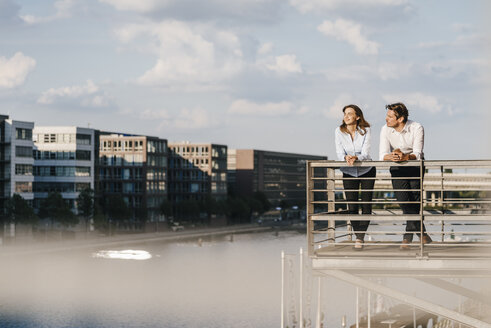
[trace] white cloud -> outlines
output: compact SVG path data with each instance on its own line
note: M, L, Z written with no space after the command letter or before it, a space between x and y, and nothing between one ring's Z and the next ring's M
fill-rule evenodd
M362 34L362 27L360 24L347 20L342 19L338 19L333 22L326 20L320 25L318 27L319 31L327 36L333 37L339 40L345 41L354 46L357 53L362 54L378 54L378 48L381 46L377 43L369 40Z
M403 102L407 106L409 111L413 108L425 111L432 113L436 113L440 112L444 109L447 109L450 113L452 110L451 106L441 104L439 100L435 96L429 95L419 92L413 92L415 93L399 94L391 94L383 95L383 99L388 103Z
M411 69L413 68L413 64L409 62L398 63L390 62L381 62L376 68L376 72L378 77L382 80L400 79L401 78L407 76L411 73Z
M268 43L263 43L259 48L257 52L260 55L262 55L270 53L273 49L273 44L270 42L266 42Z
M142 110L138 109L128 109L121 111L121 115L130 115L140 119L152 121L152 125L155 122L160 129L168 128L187 129L200 129L218 125L218 123L212 119L209 112L200 107L196 107L194 108L181 108L176 114L174 111L165 109L146 109Z
M211 121L209 113L205 110L199 107L192 109L182 109L177 117L173 120L173 124L178 128L191 129L196 129L209 127L211 125Z
M345 93L341 94L336 98L331 106L327 108L323 111L324 115L328 118L335 119L339 119L340 123L343 117L342 111L343 107L349 104L355 104L359 103L355 97L349 94Z
M140 118L144 119L155 120L170 120L171 118L169 112L165 109L154 110L150 109L144 109L146 110L136 112L135 114L137 114Z
M256 116L279 116L288 114L293 111L295 106L291 103L286 101L274 103L270 102L259 104L261 103L255 103L244 99L240 99L233 102L227 111L232 114Z
M18 52L9 59L5 57L0 57L0 88L12 88L21 85L25 82L27 75L36 67L36 62L33 58L26 56L20 52Z
M449 47L458 48L462 48L467 49L472 47L475 48L483 48L489 45L491 40L488 35L473 33L475 34L467 34L458 36L455 40L449 41L438 41L422 42L418 44L418 48L428 48L426 49Z
M298 10L303 13L311 12L328 11L336 10L346 8L374 7L378 7L385 6L385 7L404 6L409 4L408 0L340 0L290 0L290 4Z
M300 73L302 72L302 68L295 55L289 54L287 55L283 55L275 57L274 62L275 63L266 65L267 68L278 73Z
M131 0L99 0L100 2L108 4L121 11L133 11L143 13L150 12L159 8L163 7L173 1L159 0L137 0L139 1Z
M187 0L99 0L99 2L105 3L111 5L117 10L134 12L161 20L170 18L193 21L214 20L218 19L231 21L235 24L243 22L249 23L258 21L270 23L272 21L276 20L281 12L281 8L285 3L281 0L209 0L205 1Z
M140 42L147 37L152 41L142 50L157 55L157 60L155 65L138 79L139 83L146 85L176 86L181 84L186 85L215 84L236 74L242 69L243 64L242 53L238 37L231 32L217 29L205 24L194 24L177 21L166 21L159 23L135 24L126 26L116 31L118 37L123 43Z
M344 80L351 81L365 81L371 79L377 78L383 81L390 80L395 80L409 76L411 74L414 67L414 63L408 62L381 62L376 65L354 65L329 68L325 73L326 78L331 81L340 81Z
M88 80L86 85L78 86L71 86L56 88L51 88L43 93L36 101L40 104L49 105L61 100L62 101L68 99L74 99L79 100L81 105L85 107L107 107L109 104L109 98L101 91L99 87L90 80Z
M41 17L30 15L24 15L20 16L22 20L26 23L31 25L34 24L45 23L60 19L69 18L73 15L74 9L77 4L77 0L59 0L54 3L54 5L56 12L54 15Z

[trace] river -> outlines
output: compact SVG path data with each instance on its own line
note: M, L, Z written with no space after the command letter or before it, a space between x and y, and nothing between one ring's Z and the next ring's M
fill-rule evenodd
M0 328L107 328L126 327L151 328L201 328L205 327L222 328L267 328L280 326L281 274L281 251L291 254L296 254L307 245L305 234L292 231L268 231L201 238L195 237L184 240L170 242L156 241L127 245L122 242L118 246L90 248L66 251L40 252L14 257L0 253L0 295ZM322 311L325 323L340 327L342 315L347 315L347 324L354 322L356 288L331 278L323 278ZM446 292L428 293L428 286L420 282L396 279L388 285L401 288L410 295L419 296L451 308L455 306L457 298ZM303 296L314 304L316 297L316 282L314 278L310 295ZM315 306L311 306L310 322L306 326L314 327ZM386 299L386 306L397 304ZM122 250L132 250L129 254Z
M305 235L295 232L264 232L204 238L200 241L196 238L179 242L154 242L128 246L122 244L116 247L80 250L1 259L0 300L0 327L30 328L49 327L215 327L278 327L280 319L281 251L298 253L299 248L306 245ZM143 251L152 257L146 260L118 259L101 257L102 251L129 249Z

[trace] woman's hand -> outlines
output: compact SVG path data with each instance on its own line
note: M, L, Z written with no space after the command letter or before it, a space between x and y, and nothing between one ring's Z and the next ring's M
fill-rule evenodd
M353 166L354 162L359 158L356 156L347 155L346 154L345 159L349 166Z

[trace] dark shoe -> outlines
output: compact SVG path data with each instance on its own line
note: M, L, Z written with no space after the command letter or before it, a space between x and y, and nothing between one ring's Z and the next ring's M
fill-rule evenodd
M400 250L409 250L410 248L411 241L410 241L407 239L403 239L400 247Z
M423 235L422 239L422 243L425 244L430 244L432 241L431 237L428 235Z
M364 242L362 239L356 239L355 244L353 248L353 249L357 251L361 251L363 249L364 245L363 246Z

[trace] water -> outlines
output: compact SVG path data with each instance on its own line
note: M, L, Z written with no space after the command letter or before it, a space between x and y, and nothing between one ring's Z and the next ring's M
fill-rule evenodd
M0 300L0 327L28 328L33 327L227 327L278 327L280 320L281 250L297 254L299 249L306 246L305 235L294 232L282 232L278 234L272 233L243 234L205 239L200 244L197 240L175 243L154 243L77 251L25 256L18 259L1 259ZM152 257L146 260L111 259L93 255L99 251L132 249L148 252Z
M137 245L90 249L24 256L16 258L0 257L0 328L76 328L154 327L173 328L234 327L243 328L280 327L281 269L281 251L292 254L298 254L300 248L307 245L305 235L295 232L268 232L208 238L199 242L197 238L175 243L156 242ZM356 291L354 287L325 276L322 281L322 307L323 323L340 327L342 315L346 315L348 324L355 322ZM384 282L391 287L453 309L458 303L456 295L441 290L430 292L427 284L410 279L395 278ZM314 327L317 292L317 279L313 278L310 287L306 287L304 298L312 300L308 317ZM385 298L386 305L392 306L398 304ZM139 252L112 252L111 251L131 250Z

